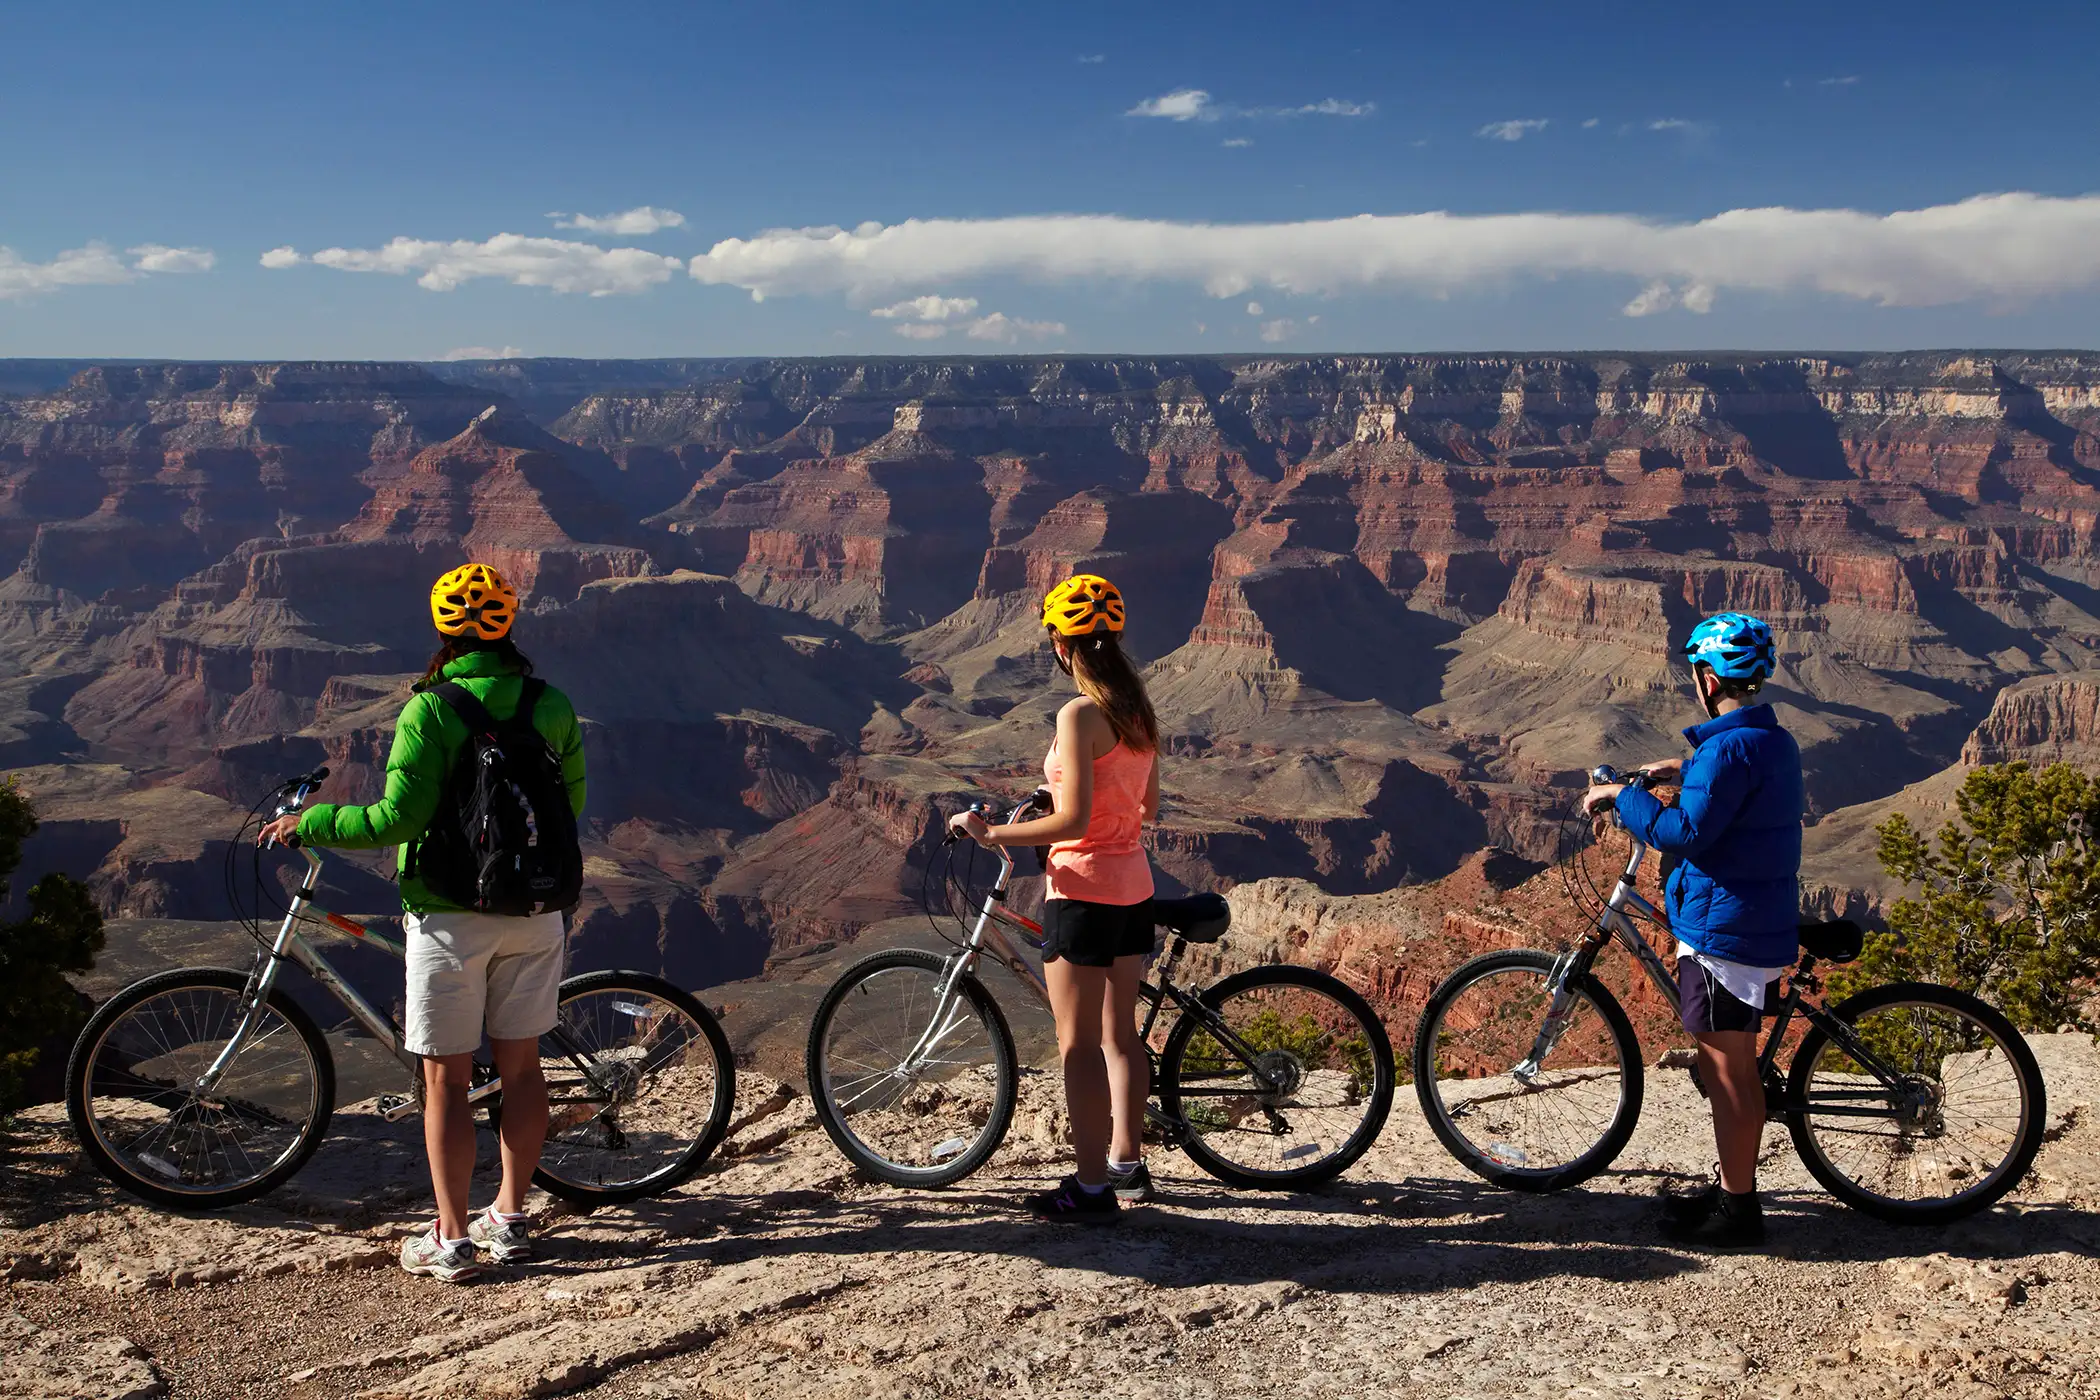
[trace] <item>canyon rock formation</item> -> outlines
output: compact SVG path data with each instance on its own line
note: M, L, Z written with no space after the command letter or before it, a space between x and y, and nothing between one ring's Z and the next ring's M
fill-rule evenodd
M1967 763L2100 755L2100 355L1955 354L1682 358L1622 355L570 361L441 364L14 365L0 379L0 663L0 756L46 812L23 875L61 866L90 877L109 912L146 919L224 919L216 862L242 811L277 775L328 762L330 799L377 792L395 714L428 654L427 582L469 555L499 564L527 595L518 638L582 712L593 775L578 961L651 966L695 986L758 976L770 959L910 914L942 814L974 792L1026 793L1063 693L1034 621L1041 590L1075 568L1107 573L1123 587L1169 740L1156 860L1170 886L1298 881L1306 899L1377 899L1464 874L1486 849L1523 864L1560 855L1564 809L1586 767L1675 755L1690 706L1667 649L1705 611L1753 609L1780 632L1780 674L1768 693L1801 740L1809 775L1811 903L1872 914L1881 899L1869 827L1896 804L1934 814ZM1397 997L1409 971L1365 933L1334 958ZM378 913L391 896L372 861L339 864L338 904Z

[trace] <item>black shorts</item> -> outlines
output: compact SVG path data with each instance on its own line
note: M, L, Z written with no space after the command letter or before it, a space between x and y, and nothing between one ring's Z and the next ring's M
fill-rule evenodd
M1051 899L1045 901L1042 920L1045 962L1060 957L1078 966L1108 968L1120 957L1150 955L1155 939L1150 899L1131 905L1110 905L1077 900Z
M1741 1031L1758 1032L1766 1012L1750 1005L1734 995L1695 958L1686 955L1676 960L1682 1027L1689 1033ZM1769 1008L1780 999L1780 983L1775 979L1766 986L1766 1004Z

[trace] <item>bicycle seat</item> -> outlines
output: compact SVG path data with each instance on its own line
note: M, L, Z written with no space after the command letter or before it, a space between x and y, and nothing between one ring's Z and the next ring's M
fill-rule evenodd
M1858 924L1848 918L1798 926L1798 937L1805 953L1820 960L1841 964L1858 958L1863 950L1864 932Z
M1229 905L1223 897L1214 893L1203 893L1174 899L1154 898L1152 908L1155 923L1171 930L1190 942L1214 943L1230 928L1231 918Z

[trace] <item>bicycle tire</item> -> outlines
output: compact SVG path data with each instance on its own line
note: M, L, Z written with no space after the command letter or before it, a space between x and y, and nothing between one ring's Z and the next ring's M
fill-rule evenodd
M225 968L185 968L156 974L123 988L96 1010L83 1028L69 1055L66 1078L68 1111L76 1139L87 1158L119 1188L156 1204L191 1210L216 1208L248 1201L272 1191L302 1168L324 1139L333 1113L336 1085L333 1058L321 1029L281 988L273 988L265 1003L297 1036L313 1069L312 1105L292 1141L265 1171L221 1189L181 1189L134 1170L111 1146L90 1103L99 1097L92 1082L112 1036L129 1015L147 1003L185 989L230 994L237 998L247 989L249 974ZM163 1177L171 1179L181 1171L164 1163Z
M726 1133L734 1109L735 1065L733 1053L717 1019L696 997L660 977L635 971L607 970L574 976L560 983L559 1000L563 1007L583 997L606 993L631 992L663 1001L697 1024L712 1063L713 1087L706 1118L669 1164L638 1179L609 1184L563 1176L544 1150L532 1180L538 1187L563 1200L585 1207L629 1202L673 1190L700 1170ZM486 1101L491 1126L500 1134L501 1092ZM541 1054L543 1062L566 1057L559 1047L549 1047L543 1037Z
M1200 993L1198 999L1215 1011L1249 989L1264 987L1301 987L1332 999L1351 1016L1367 1041L1373 1078L1362 1119L1339 1149L1304 1167L1261 1172L1230 1161L1211 1148L1201 1132L1190 1130L1180 1145L1190 1158L1207 1173L1231 1186L1250 1189L1301 1189L1334 1179L1360 1159L1375 1141L1389 1116L1395 1083L1394 1055L1383 1022L1365 999L1346 984L1323 971L1280 963L1248 969L1222 979ZM1158 1092L1164 1116L1184 1122L1180 1072L1195 1035L1205 1027L1186 1013L1178 1019L1161 1053Z
M1419 1020L1411 1059L1418 1100L1431 1129L1452 1157L1471 1172L1500 1187L1544 1193L1578 1184L1605 1170L1624 1148L1638 1122L1644 1094L1644 1072L1639 1045L1630 1022L1614 997L1594 976L1586 973L1574 987L1596 1009L1609 1032L1620 1067L1620 1104L1595 1144L1569 1161L1553 1168L1529 1168L1494 1159L1480 1150L1457 1128L1440 1094L1437 1061L1441 1024L1451 1005L1468 987L1488 976L1514 970L1530 970L1547 977L1559 960L1553 954L1537 950L1511 950L1481 955L1460 966L1430 995Z
M843 1005L858 987L880 972L911 968L938 976L948 960L931 952L903 949L877 953L850 966L826 993L813 1018L804 1062L813 1106L819 1121L837 1148L864 1173L886 1183L905 1187L936 1188L955 1184L981 1167L1002 1143L1010 1126L1018 1092L1019 1068L1011 1031L995 999L975 976L964 977L960 989L986 1031L992 1058L993 1095L985 1123L962 1150L932 1165L916 1165L886 1158L854 1132L836 1099L829 1067L828 1036Z
M1972 1187L1933 1202L1904 1203L1867 1191L1834 1164L1816 1137L1808 1092L1819 1053L1831 1042L1826 1032L1812 1024L1790 1064L1787 1087L1788 1124L1797 1152L1813 1177L1836 1197L1856 1209L1899 1225L1936 1225L1963 1218L1995 1203L2025 1178L2040 1147L2046 1125L2046 1086L2038 1065L2023 1036L2003 1014L1973 996L1951 988L1925 983L1894 983L1861 992L1825 1012L1854 1026L1864 1014L1894 1006L1915 1004L1941 1007L1976 1021L2004 1050L2021 1092L2021 1120L2010 1149L1995 1168Z

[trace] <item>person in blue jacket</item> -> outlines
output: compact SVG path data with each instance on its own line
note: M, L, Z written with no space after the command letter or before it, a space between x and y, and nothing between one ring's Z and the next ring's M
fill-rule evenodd
M1754 1177L1765 1120L1765 1101L1757 1061L1757 1035L1766 1007L1777 995L1777 979L1798 960L1798 873L1802 846L1803 780L1798 744L1756 694L1775 669L1776 650L1771 630L1756 617L1730 612L1708 617L1694 629L1683 650L1706 721L1682 731L1695 750L1689 761L1653 763L1641 770L1657 781L1682 785L1677 805L1667 807L1642 787L1593 785L1583 799L1586 811L1614 805L1625 827L1650 846L1678 860L1667 880L1665 914L1676 939L1682 1025L1697 1041L1700 1073L1712 1104L1720 1179L1698 1195L1673 1197L1665 1206L1663 1231L1680 1242L1713 1246L1755 1246L1765 1237Z

